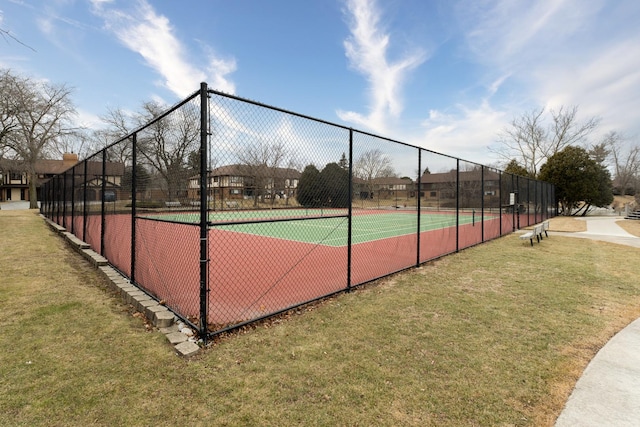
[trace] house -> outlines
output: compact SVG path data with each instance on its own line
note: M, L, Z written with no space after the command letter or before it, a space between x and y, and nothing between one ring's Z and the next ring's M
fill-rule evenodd
M0 201L6 201L29 200L29 184L27 172L21 162L6 160L0 166ZM78 162L78 158L77 154L71 153L65 153L62 160L40 160L36 162L35 169L38 179L36 186L39 198L40 186L54 176L64 171L73 166Z
M76 188L76 200L83 200L86 185L86 201L98 201L102 199L102 193L103 183L102 172L103 166L101 161L86 161L86 181L83 187L82 182L84 171L84 163L82 163L76 172ZM125 171L125 167L124 163L118 162L105 162L104 165L105 172L104 187L106 201L112 201L131 198L128 192L122 188L122 181Z
M76 176L74 185L76 189L75 199L82 200L84 193L84 188L81 183L82 177L85 172L83 163L79 163L78 155L74 153L64 153L62 160L45 159L36 161L35 170L37 177L36 187L38 196L40 200L40 186L55 176L62 173L79 164ZM0 166L0 201L29 200L29 184L28 175L23 165L17 161L5 161ZM88 161L86 165L87 183L87 200L100 200L102 195L102 161ZM105 197L118 197L122 177L124 173L124 163L106 162L106 186Z
M209 201L224 200L235 200L252 198L256 199L276 199L280 198L287 199L295 197L301 173L293 168L268 167L261 165L232 164L216 168L208 172L207 186L208 190L207 196ZM190 177L188 189L188 198L194 201L199 200L200 194L200 175Z
M362 199L384 199L391 200L395 199L400 200L404 200L415 197L416 194L414 182L409 178L387 177L378 177L368 181L358 178L353 178L354 192L354 198L358 197Z
M484 175L481 168L468 171L459 171L453 170L442 173L425 173L421 176L420 187L420 195L423 199L426 206L454 208L458 202L460 208L480 208L483 203L487 206L499 206L500 194L500 174L494 170L484 169ZM460 183L455 183L458 178Z

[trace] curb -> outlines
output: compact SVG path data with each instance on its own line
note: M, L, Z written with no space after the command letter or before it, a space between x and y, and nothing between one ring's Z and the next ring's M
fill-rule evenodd
M90 248L90 245L82 241L63 227L57 224L40 214L49 227L65 240L75 251L79 253L97 269L104 277L110 290L121 297L123 302L131 306L137 311L143 314L160 332L164 334L178 355L184 357L189 357L198 353L200 349L197 343L190 340L194 333L182 323L176 323L178 319L168 308L158 302L141 289L135 286L124 276L109 264L108 260Z

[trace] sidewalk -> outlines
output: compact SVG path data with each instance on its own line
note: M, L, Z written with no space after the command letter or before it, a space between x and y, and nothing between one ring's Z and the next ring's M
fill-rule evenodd
M612 338L596 355L589 364L578 381L561 414L555 423L556 427L578 426L583 427L622 426L640 426L640 318L626 327ZM615 223L623 217L587 217L587 231L576 233L562 233L563 236L601 240L640 248L640 239L626 232Z
M0 209L3 210L18 210L29 209L29 202L27 201L8 201L6 202L1 202L0 205ZM40 203L39 201L38 204Z

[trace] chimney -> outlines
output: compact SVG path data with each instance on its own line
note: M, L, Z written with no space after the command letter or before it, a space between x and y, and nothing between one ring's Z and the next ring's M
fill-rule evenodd
M78 155L74 153L64 153L63 156L63 164L65 168L68 168L74 166L77 162L78 164Z

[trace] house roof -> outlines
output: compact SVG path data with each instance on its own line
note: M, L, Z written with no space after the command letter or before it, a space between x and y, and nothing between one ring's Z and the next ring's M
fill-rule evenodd
M80 166L82 174L84 171L82 162L63 160L43 159L37 161L35 165L35 173L42 175L56 175L64 172L75 166ZM113 176L123 176L125 167L123 163L110 162L106 162L106 175ZM102 175L102 162L90 161L87 164L87 175ZM23 170L22 162L14 160L5 160L3 163L3 168L5 171L18 170Z
M379 177L371 180L372 183L376 185L408 185L413 183L414 182L410 179L405 179L397 177Z

